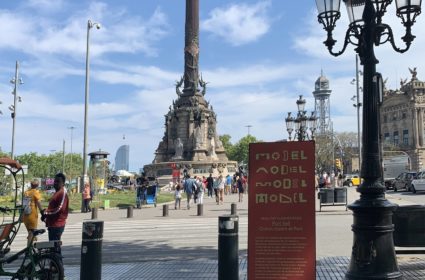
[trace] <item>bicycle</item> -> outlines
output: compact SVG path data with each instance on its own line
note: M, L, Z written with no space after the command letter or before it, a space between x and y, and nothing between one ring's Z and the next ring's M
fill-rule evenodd
M61 257L56 250L61 245L61 241L34 242L37 236L45 233L46 229L38 229L33 231L33 237L25 248L9 256L6 255L11 252L10 251L11 238L15 237L16 222L14 223L7 223L0 225L0 276L9 276L13 279L25 279L60 280L64 279L64 270ZM22 260L21 264L16 272L5 271L4 267L6 264L10 264L21 258ZM3 214L22 209L16 209L4 207L0 207L0 210Z

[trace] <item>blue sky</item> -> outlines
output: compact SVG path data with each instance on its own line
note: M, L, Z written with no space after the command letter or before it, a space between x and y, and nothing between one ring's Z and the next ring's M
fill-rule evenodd
M107 150L111 155L112 162L119 145L130 144L130 169L134 171L153 160L155 148L163 135L164 115L176 97L174 84L183 73L184 22L185 0L123 0L119 1L19 0L0 2L0 111L0 148L8 153L11 148L12 121L7 107L13 103L12 86L9 81L14 75L15 60L20 61L20 73L24 83L17 90L23 101L18 103L15 140L15 155L33 151L43 154L62 150L62 140L66 140L66 152L70 151L71 126L75 127L73 134L73 152L82 153L83 146L84 88L87 19L101 23L103 28L90 30L90 100L88 128L88 151ZM356 131L356 111L350 99L355 93L355 87L349 83L355 75L355 53L350 47L343 56L335 58L328 54L323 42L326 38L325 32L317 21L315 1L247 0L200 0L200 70L204 79L209 82L206 97L211 103L218 116L218 134L230 134L234 143L247 134L247 125L252 125L250 132L259 139L273 141L287 137L284 118L288 111L296 111L295 101L300 93L307 98L307 110L312 110L315 104L311 93L322 68L329 81L333 92L331 96L331 116L335 131ZM413 28L413 32L417 37L408 53L401 55L394 52L388 44L377 48L376 53L380 63L377 68L388 80L387 88L398 88L400 79L410 77L408 67L418 67L418 79L425 79L424 55L425 37L425 22L420 15ZM392 26L398 43L404 32L399 19L394 16L395 4L391 4L384 21ZM342 18L338 21L335 33L339 48L348 23L345 8L341 3Z

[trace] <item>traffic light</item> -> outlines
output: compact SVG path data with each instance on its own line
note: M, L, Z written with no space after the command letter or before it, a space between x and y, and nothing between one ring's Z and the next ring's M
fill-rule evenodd
M335 158L335 165L337 169L342 170L342 164L341 160L337 158L336 160Z

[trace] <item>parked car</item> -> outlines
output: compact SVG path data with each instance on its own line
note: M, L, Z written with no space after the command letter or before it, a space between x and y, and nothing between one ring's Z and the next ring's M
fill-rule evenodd
M403 189L409 192L412 181L416 176L417 173L415 172L403 172L398 176L396 177L393 184L394 192L396 192L399 190Z
M409 189L411 192L415 193L418 191L425 191L425 171L422 171L417 174L415 179L413 180L412 181L410 186Z
M345 174L344 177L343 186L348 186L350 187L355 186L359 186L360 184L360 178L358 174Z
M384 179L384 183L386 190L394 189L395 178L393 179Z

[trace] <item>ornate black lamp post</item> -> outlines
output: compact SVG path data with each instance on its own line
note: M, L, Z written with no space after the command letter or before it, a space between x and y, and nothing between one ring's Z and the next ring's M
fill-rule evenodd
M316 128L317 116L316 118L315 112L312 112L310 117L307 116L307 112L303 109L305 109L306 100L302 98L301 94L296 102L298 111L296 118L292 117L290 112L288 112L288 116L285 119L288 135L289 133L289 141L291 141L291 133L295 130L294 140L302 141L309 140L309 139L314 140L314 135ZM308 134L308 129L310 130L310 137Z
M389 41L395 51L402 53L408 50L415 36L411 32L411 28L421 11L421 0L396 0L397 17L400 17L406 31L405 35L401 38L405 43L405 48L401 49L395 45L393 33L390 26L382 22L387 7L391 4L392 0L344 0L350 21L341 51L334 52L333 47L337 41L332 38L332 32L340 15L340 0L316 0L319 21L327 32L327 38L324 43L332 55L337 56L343 53L349 43L353 44L360 58L364 73L363 86L363 133L362 140L363 144L362 155L361 176L364 180L358 190L361 194L359 199L348 207L353 211L354 221L352 227L354 237L350 265L346 274L346 279L402 279L402 275L399 270L394 249L392 215L397 205L391 203L385 198L384 187L380 181L382 173L379 146L379 98L382 85L376 70L377 59L374 54L374 45L378 46Z

